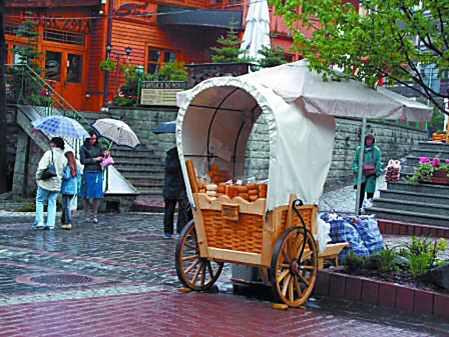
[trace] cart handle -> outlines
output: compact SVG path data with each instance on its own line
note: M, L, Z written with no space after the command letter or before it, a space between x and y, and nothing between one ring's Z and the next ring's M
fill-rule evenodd
M292 207L295 212L300 219L302 224L302 228L304 232L304 238L300 251L298 258L298 261L301 261L305 248L306 244L307 232L310 232L308 228L307 228L304 220L301 214L300 213L298 208L304 205L303 201L300 199L295 199L292 203Z

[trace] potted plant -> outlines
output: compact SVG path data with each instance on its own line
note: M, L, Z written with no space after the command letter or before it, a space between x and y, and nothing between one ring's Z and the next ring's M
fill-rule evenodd
M115 71L117 64L115 61L109 60L103 60L100 64L100 70L106 72L111 72Z
M435 158L432 160L426 157L420 157L419 166L415 170L414 175L409 179L413 183L429 183L438 184L449 185L449 159L443 160L439 158Z

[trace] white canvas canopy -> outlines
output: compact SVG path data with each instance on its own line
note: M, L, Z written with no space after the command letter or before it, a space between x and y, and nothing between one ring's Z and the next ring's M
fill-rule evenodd
M317 73L309 70L306 61L300 61L237 77L217 77L202 82L193 88L178 94L177 98L179 109L176 130L177 147L190 201L194 203L185 164L185 159L191 159L201 175L206 175L210 164L215 164L220 168L231 172L235 177L242 176L246 144L254 123L262 112L268 124L270 152L269 165L269 182L267 202L267 211L288 204L289 193L296 193L306 204L314 204L318 202L331 164L335 133L335 125L334 116L341 116L396 119L405 118L415 121L424 121L430 118L433 109L386 90L373 90L356 81L323 82Z

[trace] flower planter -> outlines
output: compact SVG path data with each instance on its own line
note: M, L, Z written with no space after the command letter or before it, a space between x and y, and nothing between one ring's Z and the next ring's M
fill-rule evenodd
M446 171L436 171L433 174L432 178L431 176L431 182L432 184L449 185L449 181L448 172Z

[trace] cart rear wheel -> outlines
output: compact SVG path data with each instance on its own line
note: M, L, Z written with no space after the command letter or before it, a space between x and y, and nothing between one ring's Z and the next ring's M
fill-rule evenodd
M218 262L210 260L201 257L194 224L193 220L186 225L181 233L176 246L175 261L176 269L179 280L187 287L197 291L206 290L212 286L218 278L221 273L223 266L223 262Z
M307 301L313 290L316 281L318 265L318 255L316 243L310 231L306 230L302 227L294 227L285 232L276 244L275 253L272 258L270 273L270 279L273 287L277 295L283 302L292 307L298 307Z

